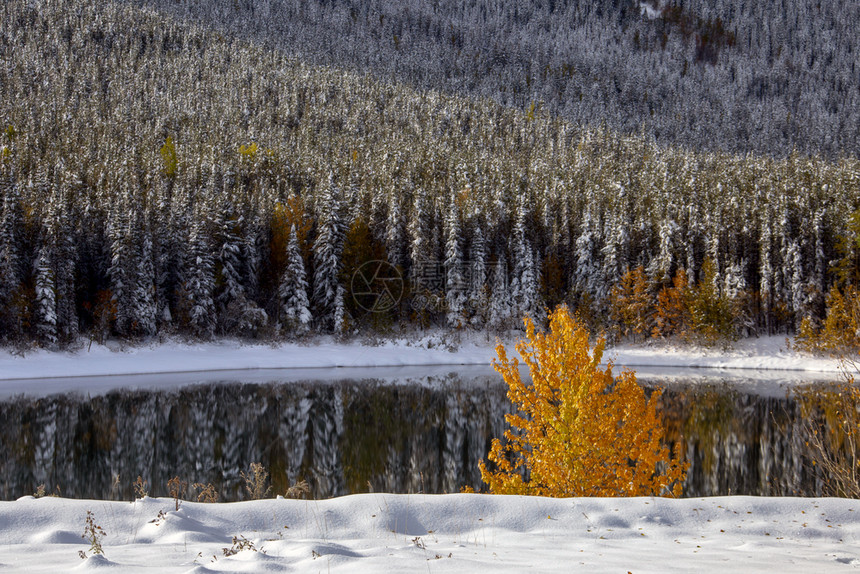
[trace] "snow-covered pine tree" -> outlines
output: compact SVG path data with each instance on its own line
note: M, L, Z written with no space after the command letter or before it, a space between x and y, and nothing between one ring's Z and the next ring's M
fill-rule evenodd
M324 332L333 330L334 309L337 291L343 236L338 209L339 195L333 181L333 175L329 174L329 183L323 189L317 203L317 235L313 247L314 272L313 277L313 298L316 320Z
M134 289L132 297L134 306L134 312L135 320L133 325L135 334L146 336L154 335L157 331L157 307L155 297L155 273L153 257L152 235L147 229L141 229L140 236L140 241L137 245L138 252L136 259L137 263L134 278Z
M172 288L169 294L171 303L170 311L173 324L184 329L190 327L190 311L191 299L188 290L191 273L191 246L189 242L194 214L192 196L193 192L184 181L182 186L177 186L170 217L170 233L169 237L170 245L170 264L168 285Z
M761 301L765 333L772 334L771 325L771 311L773 304L774 280L774 271L772 261L773 240L772 235L772 209L768 204L759 231L759 293Z
M409 244L409 258L411 262L411 279L414 290L428 287L421 284L428 271L429 266L434 264L430 250L431 243L430 238L431 232L429 228L429 207L427 203L426 192L420 187L415 190L411 216L408 226Z
M788 242L785 258L784 267L788 280L788 300L795 315L795 321L799 325L804 310L805 292L804 268L801 248L797 239L793 239Z
M216 299L219 305L219 310L222 314L231 302L245 298L245 290L242 281L243 270L242 259L242 248L243 242L240 234L241 220L237 215L232 201L226 197L222 199L213 225L215 235L214 239L217 250L215 263L217 272L216 284L218 285Z
M614 214L606 220L603 231L603 246L601 250L602 259L600 291L595 299L597 303L605 300L609 295L608 290L617 284L624 272L626 261L626 248L628 237L627 231L623 224L621 217Z
M305 334L309 329L312 318L307 292L308 288L304 264L298 242L295 226L292 224L287 249L287 267L280 280L279 289L281 324L288 333L295 334Z
M572 234L571 221L571 212L570 201L566 198L561 199L561 211L559 225L559 231L558 248L556 252L560 255L562 268L565 269L572 269L575 262L573 258L575 251L575 240Z
M471 322L473 326L478 327L484 324L488 318L488 302L487 251L487 246L482 229L483 225L481 215L474 215L472 219L472 234L467 265L468 285L468 299L472 314Z
M811 314L818 314L823 312L824 300L824 294L826 290L825 276L828 264L825 256L824 237L825 232L824 225L824 209L817 209L813 218L813 236L812 240L813 248L813 271L808 279L807 298L807 306Z
M790 221L787 207L784 201L780 201L778 206L779 214L779 222L775 227L775 242L778 253L774 267L774 298L791 306L792 293L791 284L791 267L794 258L791 252L792 246Z
M116 310L115 331L121 335L154 335L157 329L156 278L152 236L145 224L144 208L140 201L134 198L132 190L125 186L122 193L122 199L112 206L108 220L108 236L111 258L108 270L113 303Z
M131 235L127 201L117 201L112 205L108 220L108 229L107 233L110 244L110 265L108 269L111 295L116 312L114 328L118 334L125 336L129 335L134 321L134 307L133 303L134 289L134 283L132 275L134 263L133 247L129 242Z
M370 193L370 210L365 219L375 242L385 243L387 231L387 225L390 215L390 209L391 205L390 196L394 194L393 190L383 188ZM358 190L356 185L353 185L347 194L353 197L361 195ZM349 225L344 225L345 229Z
M518 209L516 221L512 235L510 249L513 259L513 271L510 290L513 302L513 313L518 319L529 315L533 320L537 317L538 303L538 281L534 255L529 241L525 236L525 217L524 208Z
M343 335L348 327L345 303L346 292L342 285L338 285L337 293L336 297L334 315L334 333L337 335Z
M246 234L242 246L242 250L245 262L245 270L244 283L246 286L246 294L249 299L255 300L259 297L260 285L260 274L262 263L262 246L265 242L265 234L261 215L258 210L254 210L253 214L248 219L249 222L246 229Z
M734 261L728 264L723 275L723 283L722 294L730 300L736 300L746 288L746 281L744 275L745 261Z
M268 314L257 304L260 288L259 278L262 259L262 250L261 246L264 242L264 234L259 213L255 213L250 219L250 223L246 226L244 239L241 245L241 251L244 261L244 271L243 275L244 297L233 305L241 315L236 328L236 332L255 335L268 324Z
M516 317L521 317L520 303L522 298L521 291L521 276L526 257L527 249L525 243L525 231L523 207L519 201L515 214L515 223L508 244L508 251L511 257L510 288L512 305L511 310L512 314Z
M14 178L10 175L0 178L0 194L4 200L0 208L0 334L0 339L17 337L21 334L22 324L13 303L16 295L22 287L23 271L22 259L23 221L23 215L20 203L20 195Z
M572 283L578 292L589 295L590 299L594 301L603 296L601 285L601 272L598 260L599 247L597 243L597 234L595 230L595 224L590 209L587 209L584 216L580 233L575 242L574 271L574 277Z
M695 284L701 260L697 253L697 249L702 234L701 225L698 218L698 211L695 206L687 206L687 225L685 243L685 258L686 272L690 288Z
M513 319L512 312L513 303L511 293L507 281L507 265L504 254L500 253L493 272L488 323L488 328L498 331L506 330L511 326Z
M71 211L73 207L70 201L71 186L81 184L58 165L55 176L61 178L52 187L47 216L44 222L45 230L44 246L48 249L47 256L52 269L55 292L56 321L57 335L62 342L72 341L78 334L79 328L75 297L75 270L77 259L77 252L73 227L70 220Z
M463 325L466 299L466 289L463 262L463 254L461 226L457 201L452 201L446 217L446 258L444 262L444 266L446 277L445 289L448 325L452 327L459 327Z
M37 336L41 342L52 345L57 342L57 317L54 275L51 265L47 247L43 245L40 249L36 267L36 274L35 281L36 295L34 315L35 319L35 328Z
M390 203L388 209L388 216L386 229L385 244L389 263L403 270L406 268L407 253L407 241L406 224L400 196L395 189L390 195Z
M190 225L188 240L189 249L187 266L188 276L186 283L186 294L188 298L188 310L190 327L194 335L203 338L210 338L214 333L216 321L216 313L214 299L215 275L214 263L204 223L202 217L198 215Z
M678 226L669 214L660 223L658 228L659 242L659 250L656 256L651 261L648 267L648 274L653 282L659 285L666 286L671 285L674 268L674 264L675 236L678 231Z
M721 238L724 228L723 218L719 217L715 221L707 220L706 227L707 231L706 242L707 248L706 255L713 265L714 276L714 280L718 290L722 284L722 270L724 266L724 260L727 258L723 256L724 246Z
M249 249L248 242L243 237L242 231L243 221L241 216L237 214L233 201L225 195L222 199L213 223L214 231L214 241L217 249L215 262L216 268L216 301L218 310L219 332L226 334L253 334L261 328L267 319L265 312L261 309L249 298L244 279L248 274L245 256L250 250L254 254L256 249Z
M172 321L171 304L176 286L171 280L172 273L171 260L173 256L171 247L176 240L171 227L172 216L171 211L171 192L173 185L173 179L164 178L159 187L155 206L152 215L154 223L152 227L151 234L153 241L153 254L155 285L156 315L158 324L168 324Z

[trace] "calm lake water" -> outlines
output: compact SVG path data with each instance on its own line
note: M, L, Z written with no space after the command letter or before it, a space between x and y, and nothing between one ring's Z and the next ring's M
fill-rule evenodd
M447 374L437 367L432 375L378 371L340 380L338 371L299 373L305 380L265 373L186 375L151 380L140 388L106 391L111 385L138 386L140 380L76 382L77 387L99 389L96 393L62 392L63 382L29 382L29 392L3 398L0 407L2 454L0 458L0 496L7 500L35 492L38 485L73 498L133 499L135 478L142 476L152 496L167 496L166 482L176 475L188 483L212 484L224 500L246 499L241 472L249 473L250 463L260 462L269 470L274 494L281 493L298 480L307 479L314 497L328 497L360 492L432 493L455 492L467 485L480 490L479 461L485 458L492 438L501 436L506 427L503 415L511 410L501 378L486 370L465 369ZM665 421L670 440L680 441L691 466L684 490L684 496L814 494L820 490L803 461L803 438L798 404L771 381L761 386L756 379L708 379L685 383L683 376L662 377L654 373L640 378L647 387L663 386Z

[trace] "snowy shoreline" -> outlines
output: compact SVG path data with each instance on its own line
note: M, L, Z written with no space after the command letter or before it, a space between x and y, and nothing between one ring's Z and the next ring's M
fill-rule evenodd
M226 371L333 369L392 367L488 366L495 356L494 343L482 341L465 342L452 352L431 337L409 343L404 339L389 341L376 346L335 342L328 338L319 338L308 344L285 343L276 345L252 344L229 340L195 344L173 340L155 344L120 347L94 344L74 351L59 352L36 350L21 356L0 348L0 382L33 379L195 373ZM839 372L839 362L832 358L812 356L786 349L785 337L774 336L740 341L728 350L666 345L622 345L605 350L604 359L613 361L617 368L644 369L717 369L753 371L789 371L830 374ZM513 349L513 341L506 341L506 347Z

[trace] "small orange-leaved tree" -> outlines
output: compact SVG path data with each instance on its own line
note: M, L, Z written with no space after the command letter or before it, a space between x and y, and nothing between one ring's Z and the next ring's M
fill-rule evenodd
M549 332L538 332L530 318L525 318L526 338L515 346L530 370L531 382L521 380L517 358L509 359L502 343L495 348L499 358L493 364L509 386L508 396L520 413L505 415L511 429L505 432L505 443L494 438L488 458L492 463L492 469L482 461L480 467L482 478L493 494L522 494L561 497L582 496L680 495L688 464L681 462L679 444L673 457L663 441L664 431L657 408L661 391L655 390L648 399L631 371L626 371L614 379L611 364L602 369L600 365L605 342L602 337L591 351L588 330L562 306L549 315Z

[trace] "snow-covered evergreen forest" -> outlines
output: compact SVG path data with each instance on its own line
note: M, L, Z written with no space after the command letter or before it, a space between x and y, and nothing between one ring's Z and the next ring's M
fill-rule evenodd
M123 0L133 5L142 5L274 47L307 61L370 73L381 78L460 95L489 98L523 110L533 103L580 126L603 126L624 133L646 133L661 144L740 153L753 152L785 156L795 150L835 157L860 151L860 57L860 3L851 0L201 0Z
M294 13L287 2L88 2L81 0L7 0L0 8L0 200L0 339L7 343L65 344L86 333L95 338L179 333L195 336L297 337L317 333L444 326L454 329L502 329L518 325L520 317L566 302L594 325L628 335L669 335L673 294L699 300L697 325L729 319L714 329L724 336L790 331L805 317L821 318L836 260L852 266L859 260L850 217L860 206L857 40L845 26L858 20L855 2L816 2L827 18L807 17L798 3L748 3L696 2L652 16L656 8L598 1L592 11L556 3L513 3L514 13L486 4L380 4L378 17L362 4L307 2ZM373 260L386 260L403 275L405 290L384 312L368 313L352 295L354 271ZM688 25L711 27L728 10L720 28L727 45L697 52L695 33L680 33ZM374 53L356 48L364 34L391 35L393 45ZM544 60L531 54L541 52L554 70L580 51L569 72L553 72L538 81ZM557 77L596 78L581 97ZM571 35L559 35L560 14L577 14ZM540 63L524 89L521 62ZM760 10L769 10L768 32L752 26ZM456 28L432 17L433 10L464 22ZM389 27L426 12L397 35ZM655 116L634 134L623 135L652 112ZM475 58L473 45L499 48ZM522 60L508 59L513 45L522 46ZM666 141L714 149L696 152ZM302 35L316 33L319 49Z

